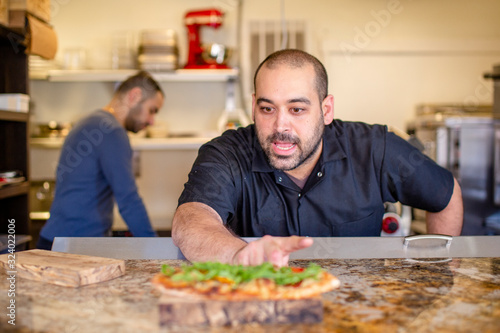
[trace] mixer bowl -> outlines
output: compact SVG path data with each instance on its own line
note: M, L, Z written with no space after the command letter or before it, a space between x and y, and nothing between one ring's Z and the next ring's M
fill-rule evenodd
M202 44L202 57L204 61L208 64L220 64L218 65L226 64L232 53L232 49L229 48L222 44L212 43L208 44Z

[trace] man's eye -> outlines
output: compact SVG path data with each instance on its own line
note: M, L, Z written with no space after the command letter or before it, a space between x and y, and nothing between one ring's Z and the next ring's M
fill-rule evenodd
M301 108L298 108L298 107L296 108L291 108L291 112L294 113L299 113L303 111L305 109Z
M262 110L260 111L267 112L271 112L272 110L272 108L270 107L266 107L264 106L260 108Z

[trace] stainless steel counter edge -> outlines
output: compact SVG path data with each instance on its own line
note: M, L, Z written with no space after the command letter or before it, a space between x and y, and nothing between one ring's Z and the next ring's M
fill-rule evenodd
M314 243L311 247L292 253L289 259L362 259L385 258L444 258L477 257L500 257L500 236L460 236L452 238L448 245L446 240L438 239L424 240L405 246L405 237L337 237L314 238ZM185 259L184 255L174 244L171 237L144 238L134 237L98 237L94 238L80 237L56 237L51 251L106 257L120 259ZM248 242L258 238L243 238Z

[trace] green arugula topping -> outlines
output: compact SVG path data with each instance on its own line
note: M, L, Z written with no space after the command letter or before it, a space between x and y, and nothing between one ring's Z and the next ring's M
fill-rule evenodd
M165 264L162 267L161 272L165 275L170 277L174 281L185 281L189 282L206 281L214 278L218 278L222 280L228 280L237 285L254 279L263 278L274 280L277 285L294 285L306 279L311 278L317 279L319 274L323 270L318 264L310 263L308 267L298 271L294 271L294 268L288 267L275 268L272 264L267 262L257 266L251 266L233 265L214 262L194 262L192 265L182 264L180 272L176 272L175 268Z

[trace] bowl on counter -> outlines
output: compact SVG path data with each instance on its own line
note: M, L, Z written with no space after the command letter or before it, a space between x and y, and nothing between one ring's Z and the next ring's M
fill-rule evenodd
M157 121L156 123L148 127L147 128L147 137L152 138L164 138L168 137L169 133L168 128L166 123Z
M54 121L50 121L47 123L40 123L34 127L33 137L46 138L53 138L66 137L71 129L73 124L67 123L61 123Z

